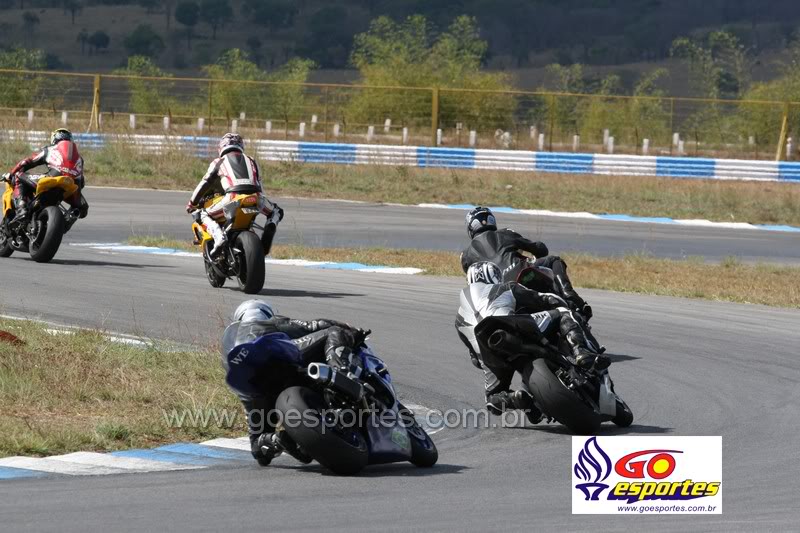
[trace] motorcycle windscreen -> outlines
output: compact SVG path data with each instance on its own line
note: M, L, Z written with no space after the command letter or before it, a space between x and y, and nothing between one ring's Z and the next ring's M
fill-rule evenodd
M369 452L369 464L380 464L406 461L410 459L412 454L410 438L407 431L402 425L401 416L396 411L373 414L366 423L370 453Z
M227 368L226 382L237 393L247 395L257 395L263 393L253 379L269 365L274 363L291 364L299 367L303 364L301 354L298 348L285 333L270 333L257 338L255 341L238 344L225 355L226 370Z

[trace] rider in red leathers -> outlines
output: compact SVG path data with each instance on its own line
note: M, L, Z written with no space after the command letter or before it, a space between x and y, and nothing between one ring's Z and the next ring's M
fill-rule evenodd
M88 213L88 204L81 193L84 186L84 179L83 170L84 162L73 139L72 133L68 130L61 128L52 132L50 145L20 161L16 165L10 172L16 216L14 220L23 220L27 215L27 205L31 195L36 189L38 181L44 177L51 176L72 176L80 189L67 201L80 218L85 218ZM39 175L27 175L26 171L42 165L47 165L48 173Z

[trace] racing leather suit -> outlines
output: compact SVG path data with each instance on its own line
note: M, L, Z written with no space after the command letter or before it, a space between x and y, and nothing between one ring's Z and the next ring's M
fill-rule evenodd
M507 359L491 353L483 353L476 337L475 330L481 322L489 317L501 317L514 315L513 323L516 330L535 338L549 337L555 334L560 335L569 342L575 356L581 356L589 352L584 332L562 298L554 294L535 292L513 281L499 284L473 283L462 290L460 296L460 305L455 324L459 337L468 349L474 365L483 367L485 380L485 394L488 402L493 395L509 391L515 371L521 371L518 367L510 363ZM527 387L523 379L523 389Z
M580 311L585 314L587 319L591 317L591 308L586 306L586 302L577 294L568 276L566 263L558 256L551 256L545 243L530 241L509 228L494 230L486 230L476 235L461 255L461 262L462 268L465 274L471 265L477 262L488 261L493 263L502 271L504 281L515 281L518 270L527 259L519 251L525 251L531 254L536 258L534 265L551 269L562 293L572 309Z
M225 330L222 345L222 360L226 373L226 381L242 402L247 417L251 446L257 441L260 435L273 432L275 428L270 415L281 392L289 387L302 384L297 364L305 366L313 362L325 362L337 369L350 365L350 356L357 343L357 332L344 323L328 319L304 321L281 316L275 316L268 320L257 320L234 322ZM294 362L290 363L284 358L268 353L255 357L232 356L237 347L271 334L285 334L292 346ZM258 449L253 445L253 454L258 460Z
M84 186L84 177L83 173L84 161L78 150L77 146L73 141L63 140L54 145L45 147L28 157L18 162L11 171L14 201L17 211L23 210L28 200L28 196L35 191L38 181L44 177L65 176L72 176L79 188L74 195L66 200L72 208L78 209L80 218L86 218L89 206L81 192ZM27 175L26 172L41 165L47 165L48 169L47 173L38 175Z
M212 161L207 171L193 192L189 203L199 207L204 198L214 195L223 195L223 197L206 209L201 210L200 219L214 239L216 248L226 239L225 234L217 220L225 222L226 218L224 213L226 206L233 202L237 194L258 194L259 200L258 206L262 213L269 218L268 222L277 225L283 214L282 209L267 199L263 192L259 167L256 161L239 150L233 150Z

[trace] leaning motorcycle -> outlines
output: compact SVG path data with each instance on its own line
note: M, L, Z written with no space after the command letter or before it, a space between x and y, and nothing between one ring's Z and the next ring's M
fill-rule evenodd
M571 346L559 336L553 343L536 331L521 331L514 315L488 317L474 327L474 334L485 362L493 358L513 367L521 373L524 381L537 406L547 418L558 421L575 434L595 434L603 422L610 421L620 427L629 427L633 421L633 413L626 403L616 392L608 368L581 368L572 363L569 357Z
M7 184L2 197L2 221L0 221L0 257L8 257L16 251L28 252L33 260L40 263L49 262L56 254L62 241L63 235L69 231L79 217L75 210L68 209L62 204L79 190L79 186L71 176L45 176L37 182L33 198L29 205L28 216L21 220L14 220L13 188L9 174L4 174L0 180Z
M223 348L230 364L252 358L270 357L282 364L296 366L298 378L294 385L281 392L275 405L281 421L276 428L275 439L279 448L305 464L315 460L329 470L339 475L354 475L369 465L408 461L419 467L431 467L438 461L438 451L430 437L398 399L387 366L365 343L361 342L352 355L350 368L346 371L339 371L328 365L319 363L304 364L279 346L286 335L280 334L263 335L253 342L231 347L226 345L234 338L226 332Z
M256 217L262 212L259 205L260 195L254 194L236 194L234 201L226 205L219 220L226 235L227 241L221 252L214 259L209 255L214 243L213 238L202 223L199 209L193 212L194 221L192 225L195 245L200 247L203 256L207 278L212 287L223 287L227 279L236 279L242 291L248 294L257 294L263 289L265 278L265 256L269 253L274 235L276 223L270 218L264 228L255 223ZM208 209L224 197L218 196L203 200L203 208ZM256 229L263 232L261 238L256 234ZM277 212L272 213L277 216Z

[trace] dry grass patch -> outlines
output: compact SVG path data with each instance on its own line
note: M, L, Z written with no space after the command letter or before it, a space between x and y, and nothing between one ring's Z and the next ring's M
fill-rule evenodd
M626 292L761 304L775 306L800 308L800 268L771 265L746 265L733 258L729 258L720 263L708 263L699 258L684 260L661 259L639 254L620 257L602 257L583 254L562 254L570 267L570 276L579 287ZM278 259L302 259L319 261L354 262L372 265L422 268L425 275L448 276L463 276L457 253L408 249L364 248L319 248L296 245L274 245L271 257ZM128 240L130 244L191 250L197 250L189 242L154 236L137 236Z
M145 447L169 442L202 440L221 436L242 435L245 421L241 415L225 427L211 416L208 423L191 424L186 418L182 428L170 422L168 416L175 412L225 412L238 415L240 408L238 400L226 388L219 356L206 351L178 352L157 346L144 347L112 342L96 331L77 331L73 334L49 334L40 323L0 319L0 331L10 332L24 340L23 346L0 341L0 456L13 455L48 455L83 450L112 450L133 447Z

